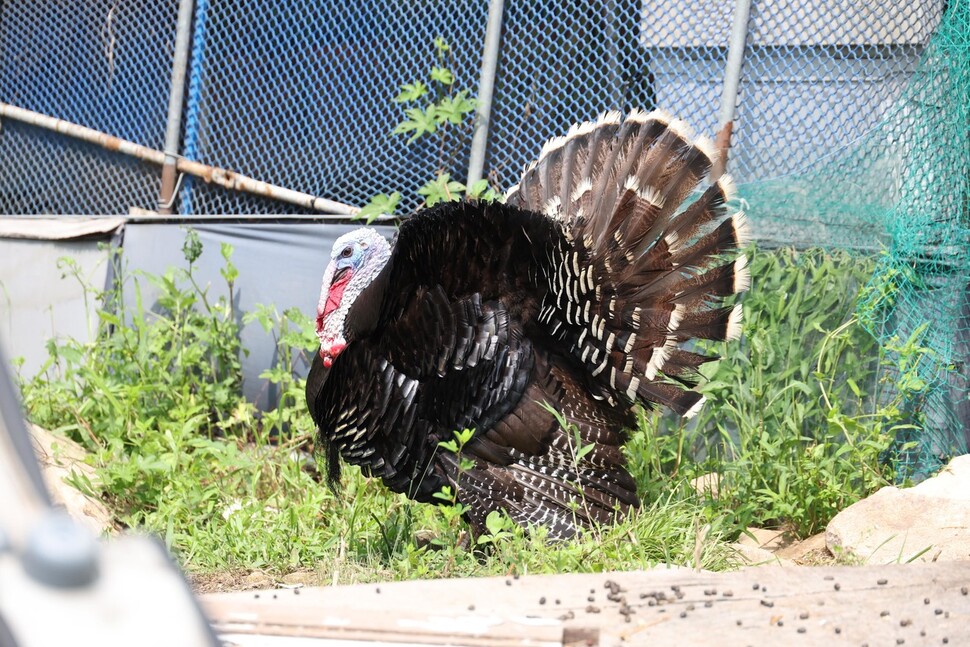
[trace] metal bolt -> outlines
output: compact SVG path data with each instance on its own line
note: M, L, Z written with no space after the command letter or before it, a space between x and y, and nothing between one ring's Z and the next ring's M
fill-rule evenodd
M47 585L60 588L68 588L85 586L93 582L98 576L98 543L91 533L61 510L51 510L44 515L28 533L23 558L24 568L34 579Z

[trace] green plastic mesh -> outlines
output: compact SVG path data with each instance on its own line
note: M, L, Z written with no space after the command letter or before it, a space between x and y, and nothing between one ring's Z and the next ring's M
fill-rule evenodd
M870 250L880 254L875 274L861 294L857 315L879 342L889 362L879 388L896 390L913 427L900 441L908 474L918 477L932 472L950 457L967 452L970 444L970 250L970 1L951 1L900 97L889 106L873 128L849 147L833 152L804 171L778 179L742 184L739 191L758 227L770 239Z

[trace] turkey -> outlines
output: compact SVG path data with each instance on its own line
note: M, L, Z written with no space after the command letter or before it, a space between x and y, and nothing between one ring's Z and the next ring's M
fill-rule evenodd
M613 522L638 505L635 482L626 468L622 445L636 420L634 407L665 407L687 418L699 411L704 399L695 390L699 365L714 359L683 347L691 339L730 340L740 336L742 307L724 300L750 286L747 258L736 251L748 241L745 216L728 208L734 187L727 175L704 187L693 202L682 204L707 175L716 153L710 139L693 139L686 124L662 112L631 112L625 119L614 111L571 128L565 136L550 140L501 203L447 203L421 212L402 223L392 245L373 229L361 228L337 239L325 272L317 312L317 334L321 344L308 376L305 395L326 454L330 485L339 482L341 459L418 502L438 502L433 495L447 485L465 506L472 532L481 533L489 512L503 509L520 526L545 526L550 538L571 538L591 526ZM458 455L439 446L464 428L475 431L459 456L471 465L461 470Z

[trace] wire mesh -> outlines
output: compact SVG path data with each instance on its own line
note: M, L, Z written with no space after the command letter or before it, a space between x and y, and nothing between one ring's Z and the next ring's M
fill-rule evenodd
M405 214L421 203L417 190L439 170L464 180L472 124L452 128L446 137L423 137L413 144L391 131L403 118L403 108L392 100L403 84L426 79L436 60L434 38L442 37L452 45L444 64L455 73L455 87L477 91L488 4L466 0L417 4L400 0L287 0L279 2L196 0L181 152L187 157L311 194L360 206L376 193L401 191ZM844 242L847 227L860 245L871 245L885 230L861 205L853 205L854 220L840 217L841 200L832 206L834 217L793 213L805 174L865 141L902 94L946 4L941 0L878 3L773 3L752 3L730 170L757 201L780 241L819 242L822 237ZM498 187L509 186L545 139L603 110L664 107L711 136L715 133L734 4L730 1L592 0L576 3L507 1L486 166ZM0 100L84 125L155 148L162 147L178 3L105 0L83 3L19 1L0 4ZM125 212L130 206L153 207L155 185L145 186L143 173L130 178L139 191L115 182L75 192L67 202L7 200L0 205L8 213L39 203L56 212L84 212L106 202L103 193L116 194L114 212ZM188 180L179 206L183 213L290 213L300 209ZM12 150L9 138L0 138L4 159L18 157L20 169L3 180L6 194L29 194L46 185L34 179L41 165L51 166L49 156ZM884 210L895 198L892 173L885 173L885 160L862 154L852 161L873 167L867 181L881 201L868 211ZM61 166L62 182L77 175L74 168Z
M732 173L737 177L765 235L780 241L794 240L875 250L885 239L884 215L898 197L898 175L908 162L901 150L889 151L886 138L897 139L905 134L891 131L892 116L947 5L942 0L912 3L902 0L873 4L830 1L811 4L758 2L753 4L732 156Z
M416 3L403 1L363 2L349 0L268 3L253 1L199 4L204 14L204 51L199 52L197 37L191 65L187 130L195 128L194 110L198 121L197 141L189 142L197 159L259 177L266 181L347 203L361 204L377 193L399 190L405 195L405 211L417 205L416 189L442 168L463 179L470 136L445 143L443 156L439 140L423 139L408 147L405 136L391 134L403 115L393 100L401 85L428 78L429 69L436 63L434 39L442 36L452 47L446 64L454 74L456 87L476 87L487 13L486 3L471 1ZM190 208L199 213L259 213L260 205L247 196L206 190L195 183Z
M0 101L73 122L157 149L163 146L177 7L176 1L135 0L124 2L101 0L80 3L11 0L0 3ZM21 127L6 119L0 132L0 213L126 213L130 206L155 209L159 184L144 165L60 135Z

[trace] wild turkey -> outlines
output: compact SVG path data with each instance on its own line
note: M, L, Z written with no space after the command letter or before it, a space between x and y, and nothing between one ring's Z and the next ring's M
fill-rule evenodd
M339 481L340 458L417 501L436 502L434 494L448 485L466 507L473 532L483 531L488 513L503 508L518 524L547 526L551 538L568 538L592 524L609 523L639 503L621 448L635 419L634 405L664 406L688 418L698 412L704 398L694 390L700 364L714 359L680 347L689 339L732 340L741 334L741 304L725 305L722 300L749 287L746 257L734 252L748 241L743 213L728 213L733 184L725 175L686 207L680 205L709 172L715 153L709 139L691 140L686 124L661 112L633 112L623 119L615 111L571 128L567 135L548 142L503 203L447 203L421 212L403 222L391 247L381 235L364 227L340 237L334 246L318 303L317 332L322 345L308 376L306 399L326 450L330 483ZM464 428L475 432L461 453L474 464L459 475L458 456L438 446ZM569 424L563 430L554 411Z

